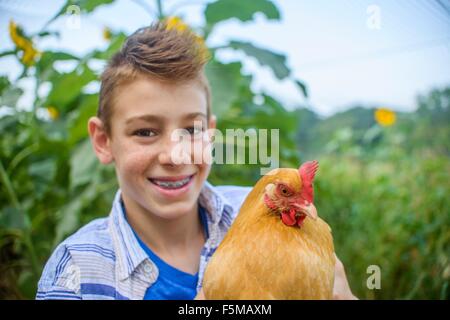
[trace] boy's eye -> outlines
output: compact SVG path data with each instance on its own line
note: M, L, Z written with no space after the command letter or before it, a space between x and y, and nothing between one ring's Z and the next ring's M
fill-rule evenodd
M188 134L194 135L202 133L202 127L189 127L185 129L190 133Z
M153 130L149 129L141 129L134 131L133 134L134 135L141 137L150 137L156 135L156 134Z

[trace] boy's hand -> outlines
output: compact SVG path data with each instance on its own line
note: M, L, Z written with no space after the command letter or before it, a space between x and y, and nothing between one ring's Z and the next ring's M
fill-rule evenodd
M206 298L204 294L203 289L200 289L200 290L197 295L194 299L195 300L206 300Z
M335 275L333 293L333 299L338 300L359 300L351 291L345 272L344 265L335 254L336 259L335 270Z

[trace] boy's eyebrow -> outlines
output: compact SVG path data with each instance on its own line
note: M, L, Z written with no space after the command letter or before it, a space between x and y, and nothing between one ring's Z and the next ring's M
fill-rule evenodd
M137 120L141 120L149 122L159 122L163 119L159 117L154 115L141 115L143 116L138 116L132 117L126 120L126 124L128 124L132 122Z
M186 119L190 119L194 118L198 116L203 116L201 117L207 118L206 114L205 114L202 112L197 112L193 113L190 113L185 115L184 118Z
M141 120L149 122L161 122L163 119L163 117L161 117L153 115L141 115L143 116L138 116L132 117L126 120L126 124L128 124L136 120ZM201 116L205 118L207 117L204 113L200 112L196 112L194 113L190 113L183 116L184 119L192 119L198 116Z

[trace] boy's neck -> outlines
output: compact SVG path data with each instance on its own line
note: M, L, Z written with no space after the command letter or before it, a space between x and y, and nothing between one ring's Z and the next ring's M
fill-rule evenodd
M162 253L170 255L180 250L184 250L192 248L193 243L199 242L199 236L204 243L203 230L198 212L198 203L187 213L176 219L164 219L154 215L132 201L128 201L127 197L122 195L126 210L126 217L130 225L144 243L157 253Z

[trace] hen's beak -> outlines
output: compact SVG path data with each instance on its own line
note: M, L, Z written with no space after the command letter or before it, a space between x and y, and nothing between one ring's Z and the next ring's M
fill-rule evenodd
M295 203L294 205L297 209L305 214L314 220L316 220L318 216L316 207L315 207L313 203L303 204L299 204Z

